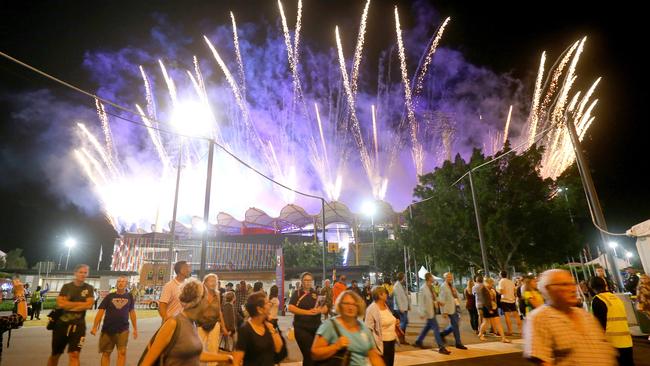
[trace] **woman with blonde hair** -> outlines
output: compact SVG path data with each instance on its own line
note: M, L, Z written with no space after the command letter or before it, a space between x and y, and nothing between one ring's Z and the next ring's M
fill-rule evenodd
M359 295L352 290L345 290L337 299L335 305L336 313L340 315L325 322L318 328L315 339L311 348L311 359L321 361L333 358L340 358L348 360L348 366L366 366L368 359L373 366L384 366L384 362L377 350L371 334L365 324L357 319L365 315L365 302Z
M531 311L540 306L544 304L543 298L537 287L537 280L533 276L528 278L524 279L524 283L522 291L523 293L523 298L526 306L525 311L526 315Z
M494 288L494 280L488 276L484 281L484 286L479 290L484 292L483 297L489 300L481 309L483 316L483 321L479 330L479 339L482 341L486 340L484 335L488 325L491 325L500 337L501 335L501 341L505 343L510 343L511 341L505 337L498 311L497 300L497 294Z
M201 321L207 306L205 299L208 292L201 282L195 279L189 279L182 287L179 299L183 307L183 311L177 315L166 319L145 352L138 365L145 366L152 366L160 357L163 366L199 366L201 362L232 362L232 356L204 351L202 342L198 334L195 322Z
M209 273L204 277L203 282L206 290L206 308L198 328L198 333L205 351L209 352L218 353L222 334L226 337L229 333L224 325L221 307L221 302L220 293L217 288L219 280L217 275L213 273ZM216 366L216 363L208 363L208 366Z

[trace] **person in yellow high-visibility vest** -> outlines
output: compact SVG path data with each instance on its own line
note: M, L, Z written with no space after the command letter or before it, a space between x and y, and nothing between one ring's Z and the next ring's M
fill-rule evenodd
M615 295L607 290L607 284L603 278L597 277L591 278L591 287L596 294L592 302L592 307L593 313L605 330L605 334L608 341L616 348L619 353L618 358L619 365L634 366L633 355L633 343L627 320L627 316L623 302Z

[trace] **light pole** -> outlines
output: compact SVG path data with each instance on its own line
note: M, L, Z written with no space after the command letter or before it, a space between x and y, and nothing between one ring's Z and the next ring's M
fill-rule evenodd
M614 241L610 241L608 244L609 247L613 250L615 258L616 256L617 258L617 254L616 249L618 247L618 243Z
M214 119L211 113L207 107L201 103L189 101L177 104L173 112L172 122L181 133L199 138L205 138L211 129ZM170 277L173 277L172 264L172 253L174 252L175 238L175 228L177 213L181 164L181 159L184 141L182 137L179 150L175 194L172 223L170 228L171 240L169 248L169 259ZM206 189L206 201L204 204L204 224L207 229L208 223L209 204L211 181L212 167L214 148L214 140L209 139L209 148L208 165ZM206 245L208 231L206 228L202 236L200 274L201 279L204 273Z
M605 243L607 238L603 230L607 230L607 225L591 175L588 163L584 156L579 138L573 121L565 113L564 118L572 143L576 161L581 178L584 190L587 196L587 201L593 213L595 221L598 227L602 242ZM610 269L617 286L622 289L624 288L621 276L610 252L606 251L605 255L610 265Z
M631 266L631 259L633 258L634 254L628 251L626 251L625 256L627 260L628 264L628 266Z
M376 207L374 202L368 201L363 204L362 210L366 216L370 216L371 220L372 245L373 257L373 264L376 270L377 266L376 248L375 243L375 231L374 216L376 211Z
M65 241L65 245L66 245L68 249L67 254L65 269L67 272L70 255L71 248L73 248L76 244L76 240L71 238L69 238Z

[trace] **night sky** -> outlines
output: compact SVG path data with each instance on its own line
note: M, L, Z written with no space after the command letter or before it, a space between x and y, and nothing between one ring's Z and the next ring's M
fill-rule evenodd
M597 120L585 139L584 146L610 230L620 232L650 217L650 194L643 176L647 169L649 128L646 112L648 97L646 63L641 54L646 41L642 36L647 20L641 10L612 3L606 7L585 1L566 3L558 1L535 3L536 9L523 8L520 2L431 1L438 14L428 31L433 32L441 17L452 16L441 46L461 51L470 63L521 79L531 94L541 51L546 50L553 61L566 46L585 35L589 36L578 73L590 80L604 76L596 94L600 101L596 110ZM205 47L198 44L202 34L220 24L229 24L228 10L235 11L239 24L250 22L275 24L279 17L275 1L191 1L175 2L79 1L41 2L13 1L0 4L0 50L88 90L96 91L100 86L82 65L87 51L114 50L129 46L139 47L150 39L152 26L162 21L180 28L205 52ZM84 262L96 265L100 244L105 248L103 266L108 265L116 233L100 214L87 212L64 200L49 189L50 184L43 176L44 153L57 150L46 147L56 142L35 132L39 125L18 124L13 116L20 108L10 96L46 89L58 98L85 108L94 107L92 102L2 58L0 65L0 198L0 249L6 252L14 248L23 248L30 263L47 259L58 261L66 236L76 237L81 249L72 256L71 263ZM335 25L356 29L365 1L316 1L304 0L302 39L313 45L334 46L331 35ZM407 1L376 1L371 4L367 34L368 50L364 57L371 59L394 40L392 7L399 4L404 31L408 32L420 8ZM296 1L283 1L291 29L295 23ZM74 121L70 120L69 125L47 126L48 129L71 129Z

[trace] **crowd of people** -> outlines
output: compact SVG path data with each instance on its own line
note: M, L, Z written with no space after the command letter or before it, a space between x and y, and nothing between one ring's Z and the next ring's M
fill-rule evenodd
M266 292L261 282L222 285L217 274L209 273L200 281L191 277L191 266L181 260L174 265L175 277L163 286L159 301L160 327L148 343L138 365L190 365L226 363L237 365L276 365L287 356L286 339L295 340L302 355L303 365L394 365L396 347L408 344L405 337L410 317L416 316L424 324L413 345L425 349L425 339L432 331L437 353L451 355L450 347L462 351L467 349L462 340L460 328L461 308L464 302L471 327L483 342L489 334L495 334L503 343L510 343L510 337L518 332L524 338L524 357L544 365L633 365L633 345L624 304L613 292L615 286L600 269L587 285L577 284L570 272L558 269L548 270L537 277L531 276L510 279L506 271L501 272L497 283L493 277L478 275L469 280L465 288L457 288L452 273L445 273L441 279L428 272L417 292L419 313L412 313L411 289L403 272L396 274L394 281L388 278L373 286L366 280L361 288L355 279L348 283L345 275L325 280L322 287L316 287L312 273L304 272L288 297L287 311L293 314L293 324L284 337L278 323L280 308L279 289L274 284ZM77 265L74 270L74 280L62 287L56 299L56 309L49 314L48 329L52 331L52 349L47 366L57 365L61 355L67 349L70 365L79 365L79 355L86 337L85 312L94 307L98 308L90 333L98 338L102 366L109 365L112 352L117 349L117 365L125 365L128 338L138 339L136 296L128 289L128 277L119 277L114 289L99 302L96 289L85 282L89 269L87 265ZM30 290L18 281L16 286L21 292L16 301L17 315L23 320L27 318L27 303L32 307L31 316L40 319L40 305L49 288ZM638 311L650 317L650 277L642 275L635 281ZM446 327L441 329L438 319L446 319ZM448 343L446 337L453 334L453 343Z

